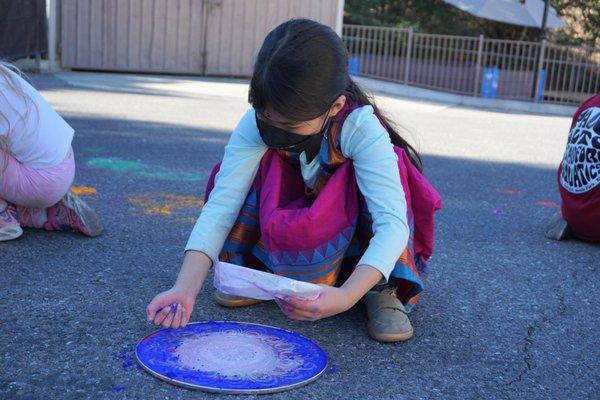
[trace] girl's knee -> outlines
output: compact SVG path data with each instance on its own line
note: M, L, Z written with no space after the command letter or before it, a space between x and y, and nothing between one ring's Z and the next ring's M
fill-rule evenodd
M47 175L38 171L31 170L23 171L16 170L13 166L9 166L4 177L0 183L0 198L16 205L28 208L47 208L59 202L69 189L73 179L59 179L55 176L51 175Z

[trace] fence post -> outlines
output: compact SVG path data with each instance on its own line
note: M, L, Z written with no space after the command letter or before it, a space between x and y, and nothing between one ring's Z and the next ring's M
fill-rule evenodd
M52 71L56 70L58 65L57 60L58 33L57 26L57 22L58 18L57 13L57 0L50 0L46 2L46 6L48 25L48 52L47 56L49 65L48 64L48 69Z
M481 33L479 36L478 47L477 57L474 86L473 92L473 96L477 97L479 94L479 84L481 79L482 63L483 55L484 37Z
M409 26L408 34L406 55L404 73L404 84L408 84L409 80L410 65L412 53L413 35L413 28Z
M540 51L537 68L536 69L536 73L534 81L533 100L535 102L540 102L540 96L538 96L538 91L544 63L546 44L545 38L541 43ZM543 93L544 87L541 90L541 99L543 102Z

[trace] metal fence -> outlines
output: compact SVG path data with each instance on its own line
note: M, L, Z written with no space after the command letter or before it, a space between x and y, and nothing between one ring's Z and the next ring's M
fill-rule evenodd
M410 29L353 25L343 25L343 38L350 52L349 69L352 74L394 81L417 86L460 94L492 98L510 99L565 104L577 104L589 97L600 92L600 48L555 45L547 42L534 42L488 39L482 36L476 37L441 35L415 33Z

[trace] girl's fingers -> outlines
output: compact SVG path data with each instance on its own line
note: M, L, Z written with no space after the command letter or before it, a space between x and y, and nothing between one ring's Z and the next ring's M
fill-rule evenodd
M294 298L286 298L284 301L288 308L292 309L294 315L305 320L316 321L322 317L322 309L323 305L320 298L313 300L306 300Z
M313 313L295 309L290 313L291 318L298 320L311 321L313 321L317 319Z
M170 328L174 318L174 314L170 309L168 314L163 321L161 325L165 328Z
M300 314L305 312L306 310L294 306L287 301L285 300L280 300L279 302L279 306L288 313L291 314Z
M152 322L156 318L158 314L166 308L170 307L164 303L168 301L162 293L154 298L147 307L146 309L148 321Z
M158 305L156 301L156 299L154 299L147 307L146 311L147 313L147 320L150 322L152 322L156 316L157 311L158 309Z
M287 305L292 308L307 311L314 311L316 307L315 302L317 300L303 300L290 297L284 300Z
M315 321L316 319L314 316L305 314L297 313L292 313L287 315L290 318L294 320L303 321Z
M181 326L182 318L182 306L181 304L177 304L176 311L173 320L172 325L171 323L172 328L178 328Z
M275 298L275 301L276 303L284 314L288 315L288 310L291 311L290 307L288 306L287 305L283 300Z
M183 304L181 307L181 314L180 327L185 327L189 319L187 316L186 308Z
M282 300L277 300L277 303L286 316L292 319L299 320L310 321L314 321L316 318L312 312L296 308L295 308L286 301Z
M152 322L155 316L155 312L151 307L150 305L149 305L146 310L147 316L147 320L148 322Z
M283 302L283 301L276 298L275 301L276 303L279 307L282 312L289 318L291 318L291 317L288 312L288 309Z
M162 323L170 312L170 308L168 305L167 307L163 307L155 316L152 322L156 325L161 325Z
M190 318L191 311L188 311L185 306L182 306L182 312L181 327L185 327L188 323Z

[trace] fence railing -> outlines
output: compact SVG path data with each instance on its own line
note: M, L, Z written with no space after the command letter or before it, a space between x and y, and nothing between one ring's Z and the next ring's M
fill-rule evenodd
M589 97L600 92L600 48L555 45L545 41L535 42L489 39L482 37L455 36L415 33L410 29L353 25L343 25L343 38L350 53L349 68L352 74L388 80L465 95L564 104L577 104Z

